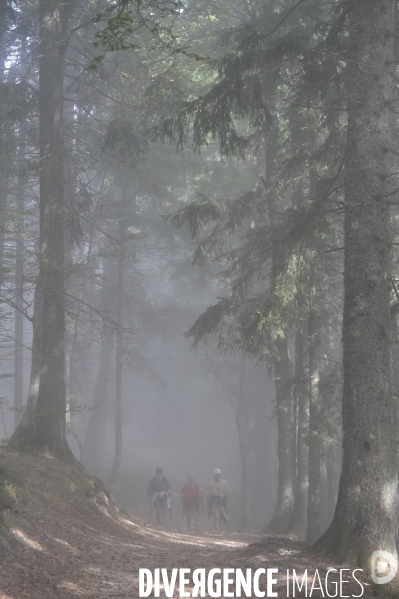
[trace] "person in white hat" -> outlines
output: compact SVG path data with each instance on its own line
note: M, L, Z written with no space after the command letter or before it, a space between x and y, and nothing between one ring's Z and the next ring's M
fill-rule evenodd
M216 468L214 471L214 480L209 483L207 498L208 510L208 517L213 516L214 532L220 532L220 523L221 519L227 523L228 518L229 500L231 493L230 488L226 480L222 479L220 469Z

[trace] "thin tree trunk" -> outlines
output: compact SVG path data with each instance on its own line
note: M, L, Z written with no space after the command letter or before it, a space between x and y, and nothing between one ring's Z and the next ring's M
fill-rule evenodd
M66 373L67 395L67 434L71 434L75 439L78 445L79 453L79 458L82 464L84 459L83 450L84 446L79 435L74 426L74 413L72 404L75 400L75 355L77 346L79 327L79 322L81 314L81 302L84 297L86 288L88 269L92 255L94 232L94 228L98 211L98 202L93 214L90 232L89 242L86 259L86 270L83 274L78 295L79 300L76 311L73 328L73 332L66 358ZM71 264L72 267L72 259Z
M43 321L43 301L42 288L40 278L38 278L36 283L34 297L34 311L32 320L33 332L31 369L30 380L27 403L21 419L10 440L10 445L22 449L35 444L36 435L35 424L35 418L38 394L39 394L40 379L42 366L42 343Z
M396 556L397 505L398 501L396 453L392 414L390 341L391 337L390 299L389 294L390 259L389 200L391 167L389 155L392 139L390 106L392 99L395 25L396 21L396 0L353 0L351 7L350 39L351 43L350 67L351 85L348 112L348 132L345 191L345 253L343 343L344 365L343 414L343 464L337 504L332 524L315 546L318 551L334 554L334 558L370 571L372 553L380 548Z
M111 485L115 482L120 466L122 455L122 412L123 395L122 384L123 359L123 302L125 287L125 251L123 246L125 233L125 226L121 218L119 224L120 254L118 260L117 306L117 328L116 335L117 339L116 348L116 375L115 398L115 454L108 483Z
M320 466L320 504L319 513L320 531L323 532L325 531L330 523L328 519L328 507L329 503L328 498L328 476L326 463L326 459L321 459Z
M330 445L326 457L327 483L327 524L330 525L333 518L337 500L339 480L340 457L337 444L333 442Z
M95 468L103 465L100 455L100 449L103 450L105 429L105 407L108 397L108 385L109 381L112 357L115 340L115 333L113 328L107 324L104 328L101 339L101 343L99 367L93 397L92 407L90 411L83 448L85 463L89 468ZM104 259L104 281L102 289L102 310L106 313L110 312L115 295L114 292L114 261L109 259Z
M301 331L297 331L295 337L296 341L295 346L295 359L296 365L295 374L298 403L297 446L297 474L295 492L293 515L290 531L294 533L300 540L306 540L307 528L308 491L309 481L308 471L309 465L309 448L308 444L309 428L309 395L306 388L307 379L305 375L304 361L305 357L305 342L304 335Z
M327 490L326 521L326 528L330 525L333 518L338 494L339 478L341 467L342 457L341 453L342 435L342 430L341 421L337 417L338 410L342 412L342 394L341 385L337 384L329 397L328 393L323 401L323 419L327 428L329 437L325 460L327 480L326 482ZM335 365L329 366L327 356L334 353L334 348L330 332L327 329L324 339L324 344L326 352L325 374L327 377L334 376ZM338 371L339 373L339 381L342 381L342 344L339 340L339 350L340 363Z
M250 530L251 512L251 474L250 455L248 441L248 422L247 417L248 395L248 365L246 356L242 352L240 360L240 371L239 394L236 410L236 421L239 441L241 464L241 495L239 532L246 532Z
M76 345L76 339L74 344L73 339L69 344L69 346L66 352L66 367L65 371L66 391L67 402L66 403L66 434L71 434L77 442L79 453L79 459L82 464L83 462L83 445L79 435L73 425L73 421L75 398L74 390L73 369L73 365L74 349Z
M6 115L3 113L1 117L0 127L3 134L0 145L0 286L4 277L4 251L7 209L8 186L9 168L9 162L8 149L5 142L6 134L5 136L7 126ZM6 60L6 43L8 0L0 0L0 85L4 86L6 82L4 73Z
M278 358L274 362L274 372L276 392L276 405L278 429L278 451L279 467L277 502L275 512L271 521L267 528L268 531L284 534L288 532L292 515L295 483L295 468L293 460L292 448L293 436L295 434L294 425L293 386L293 371L288 349L287 331L284 337L276 338L275 345ZM273 93L271 91L268 114L270 125L266 138L266 179L264 183L267 194L268 217L271 227L277 223L277 202L273 188L273 179L276 169L276 157L279 140L279 128ZM283 264L283 256L277 242L274 242L272 248L272 283L273 285ZM275 89L276 81L276 75L272 75L270 79L270 89Z
M275 512L271 521L267 527L267 531L285 535L289 529L292 515L295 485L292 446L292 436L294 432L293 396L292 389L292 365L288 351L288 344L286 339L278 339L275 343L281 360L276 361L274 370L275 374L276 401L278 436L278 443L277 450L279 463L277 501Z
M115 342L115 334L112 328L105 326L103 332L101 342L101 347L99 367L93 397L93 404L90 413L84 441L83 452L85 464L88 468L95 468L103 465L100 456L104 446L105 423L106 417L104 411L109 395L108 387L110 374L112 355Z
M307 525L307 534L306 539L308 543L314 542L320 535L321 528L320 517L321 467L320 417L321 407L319 388L319 329L317 321L317 310L315 302L313 282L311 279L310 284L310 300L308 322L308 350L309 372L309 475L308 498Z
M309 473L309 395L307 391L307 377L305 373L305 351L307 347L306 337L302 330L298 329L295 333L295 385L294 389L295 413L296 418L295 429L296 435L292 435L296 445L294 454L296 459L294 505L290 527L290 531L301 540L305 540L307 532L307 520ZM306 188L305 177L301 177L296 187L296 192L293 196L293 209L301 208L305 200ZM290 126L292 132L291 137L292 149L295 154L300 151L301 143L301 130L292 115Z
M25 164L25 142L23 129L20 123L18 158L17 203L17 225L16 248L15 300L14 363L14 397L15 419L15 428L17 427L22 417L23 403L23 357L24 335L23 331L24 321L23 308L24 310L23 283L23 267L24 245L24 218L25 202L24 198L25 188L24 168Z

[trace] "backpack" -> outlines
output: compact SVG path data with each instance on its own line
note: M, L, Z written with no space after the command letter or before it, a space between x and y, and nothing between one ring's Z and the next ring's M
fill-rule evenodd
M195 499L198 497L199 493L199 489L197 485L192 486L186 485L184 493L186 499L190 501Z

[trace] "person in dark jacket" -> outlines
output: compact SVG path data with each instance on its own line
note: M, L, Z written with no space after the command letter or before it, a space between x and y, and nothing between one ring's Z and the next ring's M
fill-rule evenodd
M167 506L170 510L170 496L172 492L169 482L163 474L163 470L161 467L157 467L155 472L156 476L151 479L148 487L147 494L150 499L152 505L155 509L157 517L157 524L162 526L165 513Z

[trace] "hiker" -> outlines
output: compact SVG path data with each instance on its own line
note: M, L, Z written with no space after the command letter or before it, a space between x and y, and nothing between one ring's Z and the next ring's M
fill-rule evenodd
M181 492L183 512L186 516L187 530L190 531L191 523L191 517L193 517L195 529L195 532L199 533L199 521L198 516L200 509L200 503L203 510L204 508L204 503L201 494L201 490L195 482L195 477L192 475L188 475L188 484L183 485Z
M208 513L209 511L208 519L211 515L213 516L214 532L220 532L220 520L223 520L227 524L228 518L229 498L231 494L230 488L226 480L222 479L220 469L216 468L214 471L214 480L210 482L208 490L207 500L208 504Z
M155 469L156 476L151 479L147 492L147 494L151 502L151 508L155 507L158 525L162 525L163 523L166 508L170 509L170 496L172 492L170 485L167 479L163 474L163 470L160 466Z

